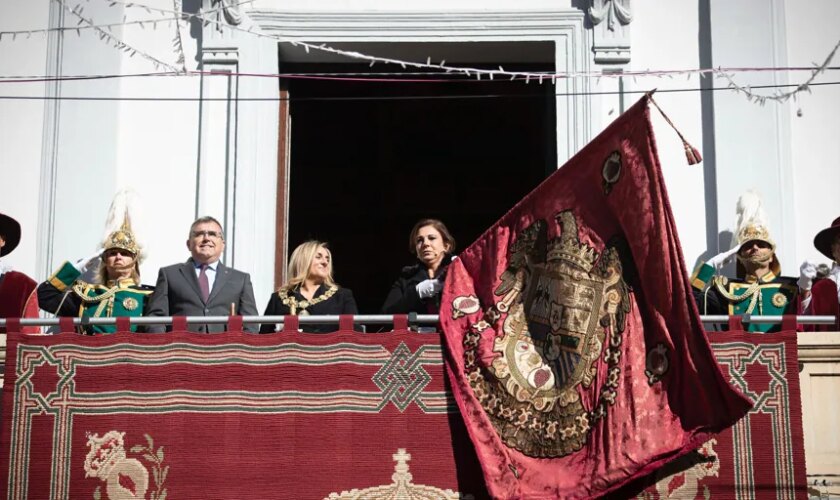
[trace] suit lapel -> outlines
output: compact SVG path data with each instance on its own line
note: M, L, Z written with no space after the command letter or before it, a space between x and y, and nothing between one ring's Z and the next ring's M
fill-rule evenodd
M225 266L220 262L217 267L216 271L216 275L214 283L213 288L210 293L207 303L211 303L218 294L219 292L224 286L230 276L230 269Z
M197 297L202 301L202 296L199 284L196 276L194 263L191 258L185 264L181 266L180 271L183 276L185 280L193 289Z

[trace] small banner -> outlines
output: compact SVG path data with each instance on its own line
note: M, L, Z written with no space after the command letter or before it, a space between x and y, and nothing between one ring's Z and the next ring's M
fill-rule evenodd
M714 360L693 299L665 187L649 117L649 96L645 96L567 163L511 209L449 266L440 313L448 351L447 368L457 401L481 463L489 493L497 498L595 498L656 470L708 441L712 434L731 426L749 410L751 403L730 386Z

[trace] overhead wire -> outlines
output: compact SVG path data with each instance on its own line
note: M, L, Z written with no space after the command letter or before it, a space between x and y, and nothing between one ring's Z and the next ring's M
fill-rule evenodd
M322 96L300 97L227 97L212 98L204 97L154 97L144 96L140 97L120 96L26 96L0 95L0 100L47 100L70 101L132 101L155 102L210 102L214 101L235 102L263 102L286 101L298 102L311 101L379 101L424 100L479 99L502 99L546 98L546 93L522 94L499 94L459 94L437 95L389 96ZM557 92L552 94L557 97L566 97L600 95L612 95L645 94L652 90L641 90L572 92ZM726 87L659 89L655 91L660 94L667 93L700 92L713 91L733 91L732 87ZM797 83L786 85L774 85L752 86L753 89L788 88L799 86ZM840 81L811 83L810 86L825 86L840 85Z

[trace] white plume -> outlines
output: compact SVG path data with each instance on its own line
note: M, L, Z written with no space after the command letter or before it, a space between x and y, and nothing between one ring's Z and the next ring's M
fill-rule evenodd
M140 198L138 194L130 188L121 188L114 196L106 220L104 231L100 245L101 248L112 233L122 228L124 222L130 229L140 249L140 254L137 259L141 261L145 254L142 243L143 239L138 233L138 218L140 210Z
M767 218L761 197L757 192L750 190L742 194L737 202L736 211L737 222L736 225L736 230L738 230L746 224L750 222L766 225Z
M763 206L763 202L760 194L753 190L748 190L739 197L736 207L736 223L733 235L732 248L738 247L738 236L746 226L760 226L767 228L768 219Z

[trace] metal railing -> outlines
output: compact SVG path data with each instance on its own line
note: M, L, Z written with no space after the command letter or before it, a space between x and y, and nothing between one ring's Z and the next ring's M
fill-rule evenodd
M406 315L355 315L351 317L354 323L369 324L393 324L394 318L407 316L409 325L430 324L438 323L440 317L435 314L418 314L413 313ZM297 316L299 325L324 324L339 324L340 315L313 316ZM127 317L130 325L168 325L173 323L173 317L169 316L161 317ZM230 322L231 318L227 316L186 316L186 324L226 324ZM76 317L72 319L74 326L101 325L115 325L118 318L106 318ZM283 324L285 316L243 316L241 321L245 324ZM834 325L836 320L834 316L796 316L796 323L814 325ZM741 317L742 323L769 324L781 323L784 316L752 316L746 315ZM59 326L61 320L57 318L25 318L20 320L21 326ZM702 322L706 324L725 324L730 320L728 315L706 315L701 317ZM6 327L7 320L0 317L0 327Z

